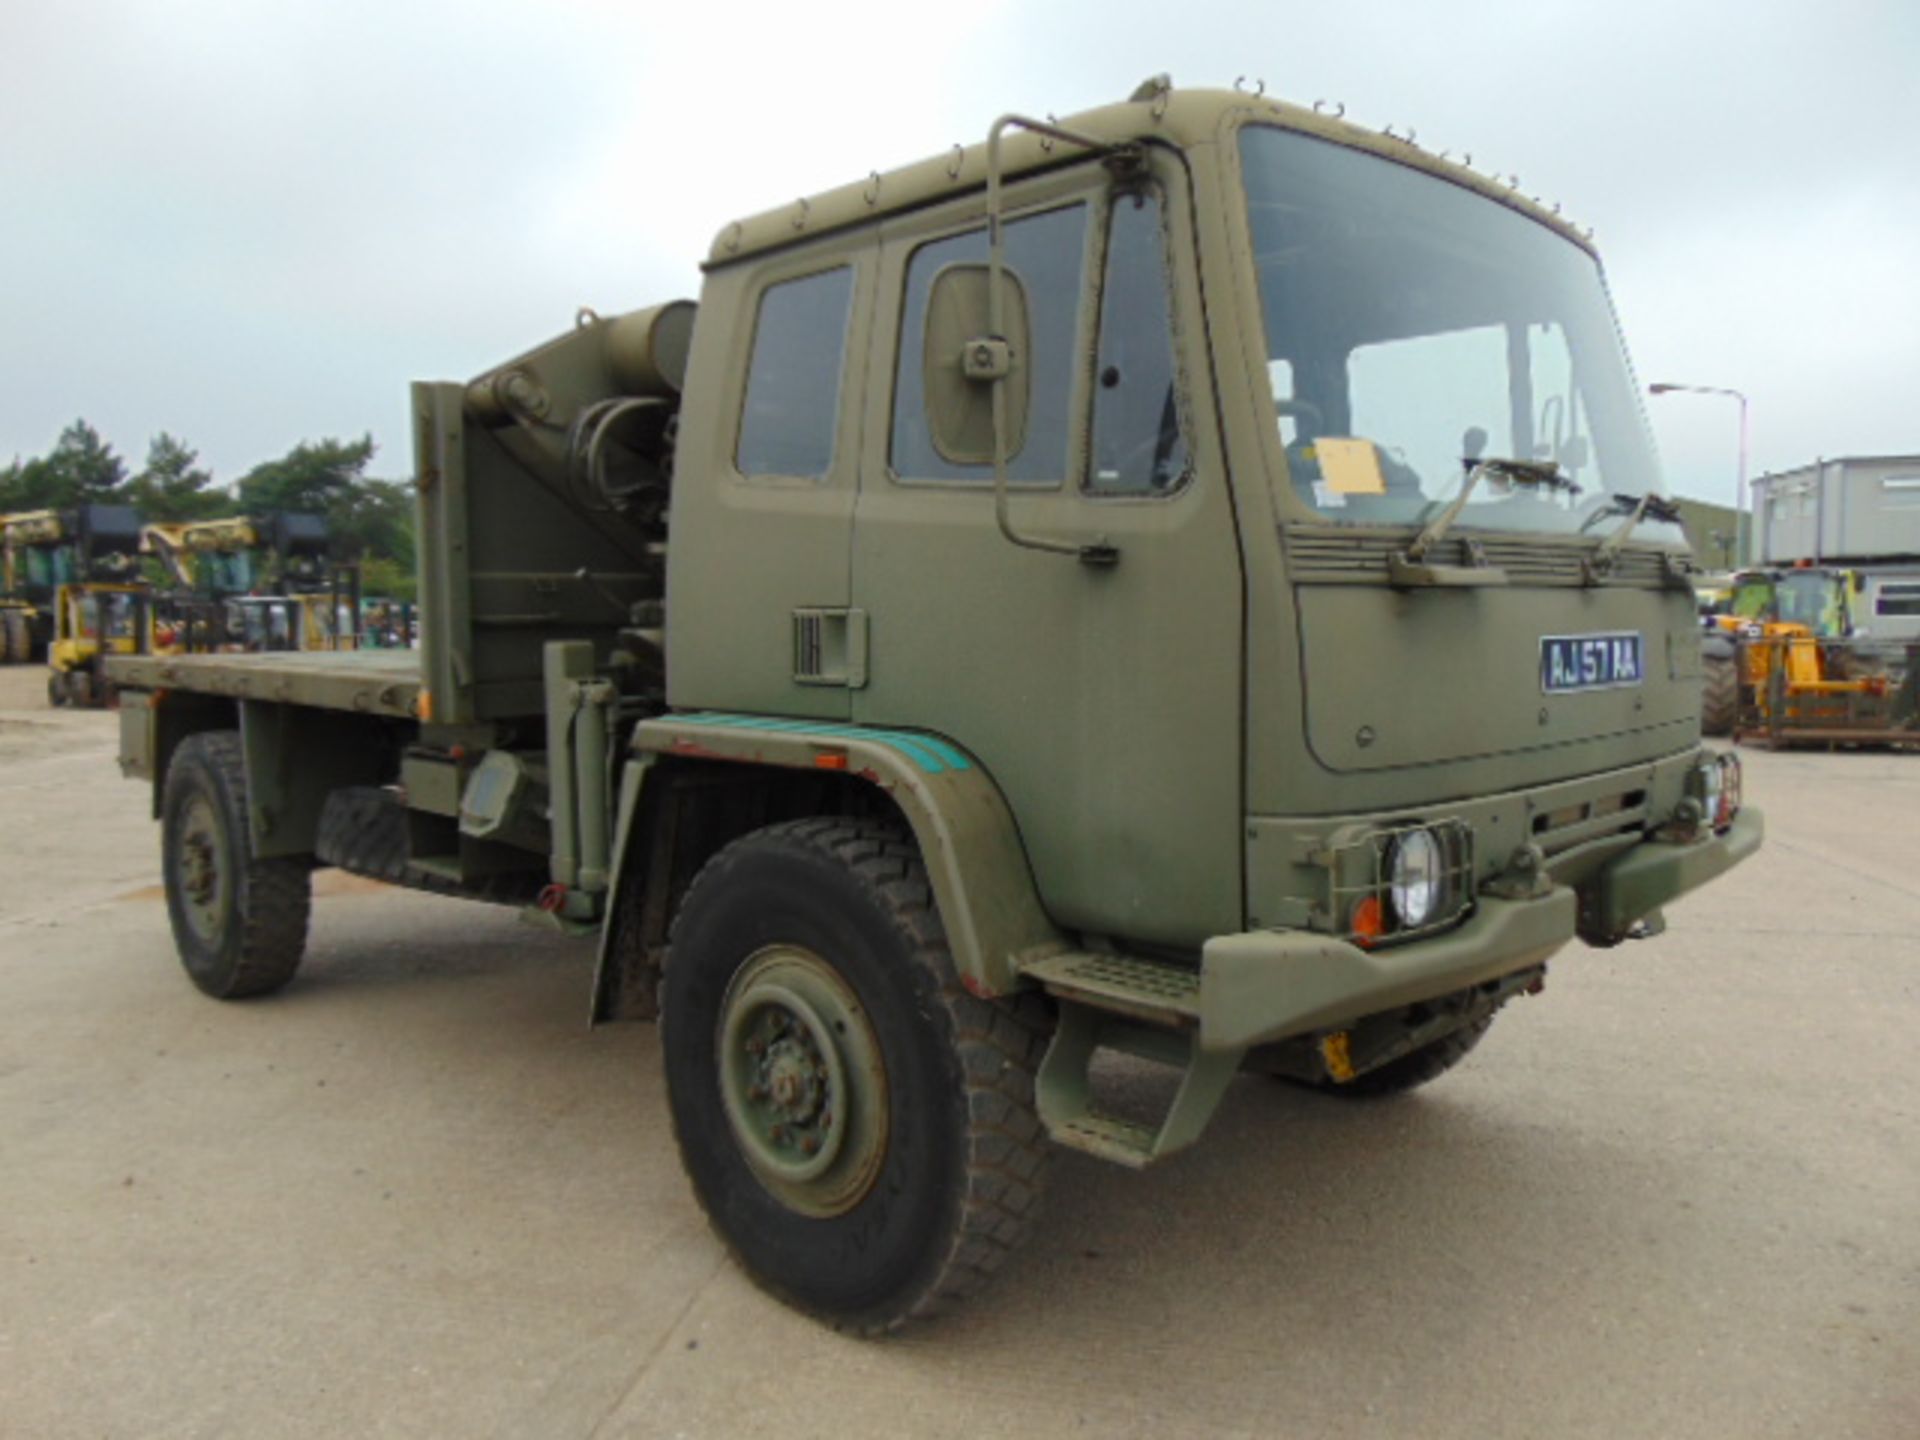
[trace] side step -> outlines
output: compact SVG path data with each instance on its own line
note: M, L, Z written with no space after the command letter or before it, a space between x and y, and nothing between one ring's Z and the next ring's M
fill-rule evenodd
M1024 965L1021 973L1041 984L1049 993L1062 1000L1085 1005L1173 1029L1192 1029L1198 1025L1199 974L1195 970L1135 957L1088 953L1068 953L1050 956Z
M1036 1078L1036 1107L1054 1142L1131 1168L1141 1168L1193 1143L1201 1134L1243 1059L1244 1050L1202 1051L1198 1044L1198 974L1179 967L1136 958L1082 953L1047 957L1023 969L1061 1002L1059 1024ZM1090 1072L1094 1055L1103 1048L1179 1067L1183 1073L1173 1101L1156 1126L1108 1113L1096 1104Z

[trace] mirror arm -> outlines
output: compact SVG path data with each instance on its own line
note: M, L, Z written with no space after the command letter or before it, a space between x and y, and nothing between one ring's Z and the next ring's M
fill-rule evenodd
M986 197L989 247L989 323L993 338L1005 339L1005 323L1001 145L1003 133L1010 128L1024 129L1098 153L1111 148L1100 141L1053 124L1014 114L1005 114L995 121L988 136ZM1005 385L1009 377L1005 373L992 379L992 402L995 517L999 530L1010 543L1025 548L1077 557L1087 564L1105 566L1117 562L1120 552L1102 537L1088 544L1023 535L1014 529L1010 516Z

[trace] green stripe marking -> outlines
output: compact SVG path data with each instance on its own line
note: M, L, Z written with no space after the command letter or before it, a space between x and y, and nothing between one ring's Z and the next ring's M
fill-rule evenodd
M713 712L660 716L665 723L717 728L730 728L874 742L891 746L912 760L924 773L939 774L947 770L964 771L972 768L969 758L950 742L927 734L829 722L784 719Z

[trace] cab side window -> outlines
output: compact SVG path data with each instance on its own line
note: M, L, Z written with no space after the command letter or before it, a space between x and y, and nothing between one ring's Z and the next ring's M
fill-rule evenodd
M844 267L770 285L760 299L736 453L736 466L742 474L823 478L832 464L852 291L852 269Z
M1188 450L1180 428L1166 263L1158 197L1145 193L1117 196L1110 217L1095 374L1091 467L1087 487L1094 494L1134 496L1160 495L1176 488L1188 470Z
M1002 231L1006 270L1018 277L1029 305L1031 384L1025 443L1008 461L1009 480L1015 483L1060 484L1066 474L1071 424L1075 345L1083 281L1087 206L1079 203L1010 221ZM922 369L928 304L935 276L952 264L985 264L990 256L984 228L922 244L909 261L895 388L890 464L897 478L992 483L992 465L959 465L940 457L929 434Z

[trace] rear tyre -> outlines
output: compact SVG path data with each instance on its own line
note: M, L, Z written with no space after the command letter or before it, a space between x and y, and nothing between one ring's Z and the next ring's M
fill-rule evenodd
M1703 660L1704 670L1701 715L1702 734L1709 736L1726 736L1732 733L1737 720L1738 692L1738 658L1707 655Z
M960 987L918 850L900 829L880 822L817 818L768 827L730 844L702 867L676 915L661 991L661 1041L673 1122L683 1162L711 1222L752 1278L766 1290L846 1331L874 1335L934 1313L978 1289L1021 1239L1037 1204L1048 1144L1033 1105L1033 1078L1046 1038L1043 1010L990 1004Z
M162 836L164 887L177 950L190 979L202 992L219 999L237 999L276 991L293 979L303 955L310 910L310 867L304 859L259 859L251 851L244 766L238 732L216 731L193 735L180 744L167 771L162 800Z
M31 648L31 636L25 615L16 610L0 611L0 663L24 663L28 661Z
M64 708L69 704L68 677L64 672L50 671L48 676L47 689L49 707Z
M75 670L67 674L66 679L67 703L76 708L93 708L95 703L95 689L92 675L87 670Z
M1312 1088L1344 1097L1358 1099L1381 1098L1405 1093L1438 1078L1463 1060L1478 1044L1493 1023L1493 1016L1488 1015L1396 1059L1343 1083L1329 1079L1316 1083Z

